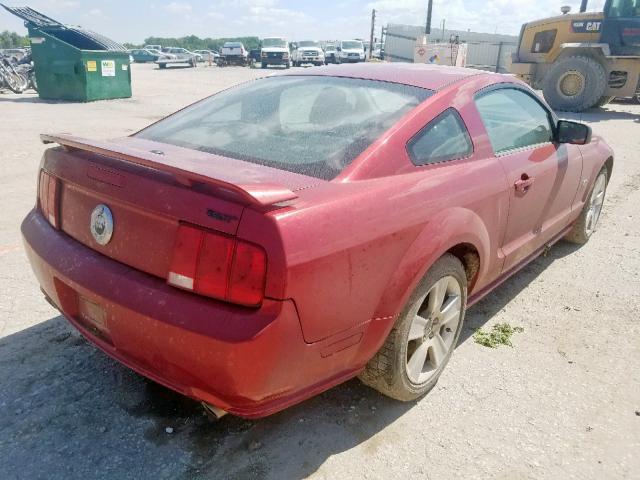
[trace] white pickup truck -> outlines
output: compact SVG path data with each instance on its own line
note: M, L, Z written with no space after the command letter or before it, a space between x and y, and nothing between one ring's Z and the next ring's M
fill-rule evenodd
M262 39L261 56L261 68L266 68L270 65L281 65L290 68L290 59L289 44L286 39L279 37L271 37Z
M292 59L294 66L299 66L303 64L312 64L318 66L325 64L325 55L323 50L320 46L318 42L312 41L299 41L297 44L292 54Z
M246 66L248 63L248 52L244 46L241 42L236 42L230 41L224 43L221 49L220 54L222 60L222 64L231 65L239 65Z

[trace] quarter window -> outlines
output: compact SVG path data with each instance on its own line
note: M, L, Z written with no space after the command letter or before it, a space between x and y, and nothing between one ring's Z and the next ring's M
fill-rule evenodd
M496 154L507 151L545 143L552 141L554 136L549 112L536 100L530 95L521 90L510 88L502 88L488 92L476 98L476 105L480 114L494 150Z
M432 121L411 140L408 145L409 154L413 163L418 166L463 158L471 154L473 149L470 137L464 123L455 109L448 109Z

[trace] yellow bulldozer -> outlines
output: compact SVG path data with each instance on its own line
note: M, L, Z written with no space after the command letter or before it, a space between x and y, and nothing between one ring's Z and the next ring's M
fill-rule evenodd
M512 55L511 72L534 88L542 90L545 98L552 108L562 111L579 112L590 108L603 106L614 98L635 98L640 102L640 0L607 0L602 12L587 12L587 0L582 0L579 14L571 14L568 6L561 8L562 15L523 24L517 51Z

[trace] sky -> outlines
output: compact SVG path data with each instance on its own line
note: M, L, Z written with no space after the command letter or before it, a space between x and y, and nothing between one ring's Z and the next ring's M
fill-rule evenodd
M401 23L413 25L424 25L426 17L427 0L177 0L157 0L150 2L131 0L1 0L4 4L21 6L25 4L65 24L79 25L107 36L119 42L141 43L147 36L178 37L192 34L212 38L243 36L283 36L291 40L330 40L369 37L372 8L377 10L376 36L380 36L380 28L388 23ZM434 0L432 26L437 27L445 18L446 28L517 35L523 22L559 14L561 5L571 5L574 12L579 10L580 0ZM0 31L7 29L26 35L22 21L0 8ZM591 0L589 10L601 9L605 0Z

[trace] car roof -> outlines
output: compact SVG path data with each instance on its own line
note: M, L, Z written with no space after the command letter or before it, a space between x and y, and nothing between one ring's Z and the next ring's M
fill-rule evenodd
M489 73L476 69L426 64L394 63L357 63L353 64L334 65L313 69L306 69L302 72L296 71L290 71L280 74L286 76L328 76L354 78L383 81L404 84L431 90L439 90L450 84L465 78Z

